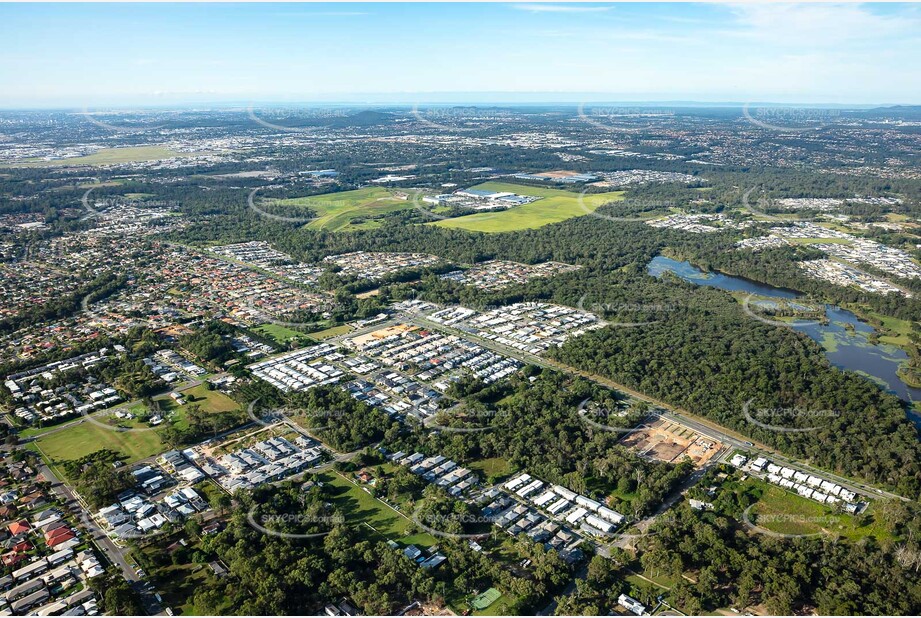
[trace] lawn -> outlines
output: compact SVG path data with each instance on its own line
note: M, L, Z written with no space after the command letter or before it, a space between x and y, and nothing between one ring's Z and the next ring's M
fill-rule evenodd
M177 157L189 157L199 153L177 152L163 146L137 146L135 147L113 148L102 149L90 155L49 161L41 160L32 160L10 165L10 167L51 167L103 165L156 160Z
M292 340L297 341L305 341L307 338L305 334L277 324L266 323L255 327L252 330L260 334L267 336L279 344L285 344Z
M488 182L472 188L483 190L515 192L520 195L539 196L543 198L534 202L514 207L504 211L480 213L435 222L431 225L480 232L505 232L537 228L593 212L606 203L622 200L625 192L619 191L584 195L580 204L579 193L549 188L538 188L510 183Z
M436 540L432 535L425 533L406 535L414 525L411 520L394 510L359 487L337 474L326 473L321 476L322 482L332 487L332 493L336 495L332 500L333 505L341 509L345 515L346 523L366 533L376 532L379 537L384 540L392 539L404 545L414 544L421 547L429 547L436 544Z
M351 332L352 328L350 325L344 324L343 325L335 326L322 330L309 333L310 338L319 341L345 334Z
M77 459L101 449L110 449L124 455L129 463L150 457L167 449L156 431L119 431L108 429L85 420L63 430L39 436L32 445L50 462L57 462Z
M234 411L240 409L240 405L228 396L217 390L210 390L204 385L199 385L192 388L181 390L180 393L185 396L187 400L200 406L202 411L210 413L218 413Z
M395 191L381 187L371 187L362 189L312 196L275 200L272 203L277 205L303 207L313 212L316 217L306 227L331 231L342 231L346 229L369 229L377 226L379 222L371 221L356 224L350 223L354 218L371 217L397 211L413 208L412 200L395 197Z
M494 478L498 480L501 480L511 475L514 471L508 461L502 458L496 457L494 458L482 459L469 464L470 469L478 473L482 479Z

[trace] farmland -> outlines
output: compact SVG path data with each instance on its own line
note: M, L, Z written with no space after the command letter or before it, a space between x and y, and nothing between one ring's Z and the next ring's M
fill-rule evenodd
M481 190L515 193L521 195L538 196L542 199L498 212L479 213L462 217L438 221L432 224L442 227L489 233L517 231L527 229L534 229L593 212L606 203L623 199L623 192L619 191L584 195L581 199L578 193L549 188L539 188L509 183L488 182L471 188Z

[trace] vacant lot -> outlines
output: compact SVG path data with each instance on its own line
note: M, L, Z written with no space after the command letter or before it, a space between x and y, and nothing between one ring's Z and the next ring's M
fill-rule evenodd
M289 340L304 341L308 339L306 335L295 330L276 324L269 323L262 324L253 328L256 332L269 337L279 344L286 344Z
M606 203L623 199L624 192L620 191L584 195L580 201L579 193L549 188L540 188L508 183L488 182L472 188L477 189L504 192L513 192L521 195L538 196L544 198L534 202L514 207L505 211L481 213L435 222L433 225L479 232L504 232L537 228L593 212Z
M337 474L327 473L322 475L322 481L331 487L335 496L332 500L333 505L344 513L347 525L351 526L364 533L379 537L383 540L394 540L404 545L414 544L423 547L428 547L435 544L436 540L432 535L425 533L407 535L411 528L416 528L411 520L375 498L359 487Z
M119 431L115 428L107 429L84 419L83 421L65 428L42 435L33 443L36 449L52 463L77 459L102 449L109 449L125 456L128 463L147 458L166 450L157 432L152 430L138 431Z
M825 505L798 495L777 486L755 479L748 478L745 482L759 487L763 492L760 499L752 508L750 512L751 521L756 525L775 533L798 535L824 534L844 537L855 540L872 535L881 541L892 537L885 529L882 521L878 521L876 505L872 504L868 507L866 513L858 517L839 512L836 507Z
M345 324L342 325L334 326L322 330L309 333L310 338L318 341L346 334L352 331L352 326Z
M366 229L375 227L380 224L374 220L352 221L414 207L406 193L379 187L361 189L306 197L275 200L273 204L302 207L310 210L316 217L307 227L332 231L341 231L347 229Z
M633 449L642 455L666 462L676 462L686 457L690 458L696 466L701 466L711 459L721 448L722 444L699 434L691 429L667 420L661 419L644 428L630 433L622 440L621 444Z

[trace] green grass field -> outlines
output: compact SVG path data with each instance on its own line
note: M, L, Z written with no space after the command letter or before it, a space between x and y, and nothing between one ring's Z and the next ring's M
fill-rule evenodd
M262 324L253 328L254 331L270 338L280 344L285 344L292 340L299 341L305 341L308 339L305 334L283 326L275 324L268 323Z
M177 152L163 146L135 146L137 147L109 148L100 150L93 154L87 156L48 161L40 160L32 160L10 165L10 167L61 167L101 165L148 161L177 157L188 157L199 153Z
M392 539L404 545L414 544L421 547L429 547L436 544L436 538L426 533L406 535L410 528L414 526L411 520L375 498L359 487L337 474L325 473L320 480L333 488L334 497L331 503L343 511L347 524L365 533L377 534L382 540Z
M101 449L110 449L124 455L128 464L157 454L167 449L156 431L117 431L104 428L85 420L80 423L52 433L45 434L37 438L33 444L38 452L44 456L50 463L78 459Z
M824 505L785 490L783 488L748 478L744 483L756 483L763 491L762 496L750 511L751 521L758 526L770 531L782 534L809 534L824 533L855 540L870 536L883 540L891 537L880 522L876 521L874 505L870 506L864 517L840 513L832 506Z
M216 390L208 390L205 385L199 385L192 388L186 389L180 391L189 401L199 405L203 412L216 413L234 411L240 408L240 405L228 396Z
M506 459L495 457L497 458L489 458L476 461L469 464L469 468L477 472L484 479L492 478L503 479L510 475L515 471Z
M315 213L317 218L309 223L306 227L331 231L342 231L348 229L370 229L378 226L379 222L371 220L356 224L351 223L352 219L363 217L371 217L392 212L414 208L411 199L394 198L395 192L384 187L371 187L356 190L305 197L274 200L273 204L306 208Z
M350 325L344 324L343 325L335 326L322 330L309 333L309 338L319 341L345 334L351 332L352 328Z
M477 189L506 192L513 192L520 195L539 196L543 198L534 202L514 207L504 211L481 213L434 222L430 225L480 232L507 232L528 229L533 229L593 212L606 203L622 200L625 192L619 191L584 195L580 204L579 193L549 188L524 186L511 183L487 182L472 188Z

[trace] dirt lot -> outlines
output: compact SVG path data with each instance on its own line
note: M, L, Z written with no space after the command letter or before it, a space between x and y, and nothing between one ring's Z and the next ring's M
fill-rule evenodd
M643 455L658 460L668 462L677 462L686 457L690 458L696 466L702 466L715 456L722 447L722 443L702 435L684 426L660 418L643 429L632 433L623 439L621 443Z

